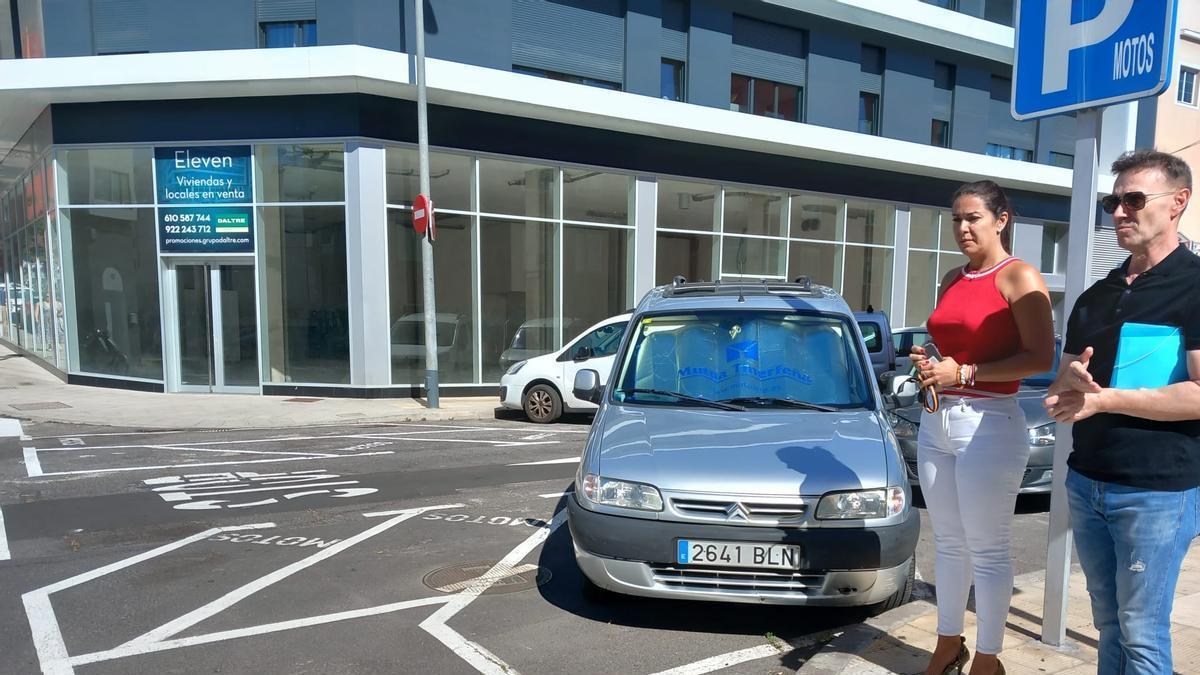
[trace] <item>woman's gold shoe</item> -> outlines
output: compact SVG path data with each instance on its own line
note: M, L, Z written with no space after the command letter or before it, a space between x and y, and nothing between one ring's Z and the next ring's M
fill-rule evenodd
M962 675L964 668L971 657L965 645L965 637L960 636L960 648L958 653L954 660L941 671L941 675L951 675L957 673L957 675ZM1003 667L998 665L997 675L1004 675Z

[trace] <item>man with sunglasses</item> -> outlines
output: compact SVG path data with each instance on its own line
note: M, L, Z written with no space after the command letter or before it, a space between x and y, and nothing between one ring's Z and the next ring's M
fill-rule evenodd
M1117 177L1113 193L1102 200L1104 212L1111 214L1118 244L1131 254L1124 263L1081 295L1068 320L1062 365L1044 403L1055 421L1073 423L1073 446L1066 483L1077 553L1086 577L1095 625L1100 633L1099 673L1172 673L1170 617L1178 572L1192 539L1197 535L1200 486L1200 259L1179 243L1178 226L1191 196L1192 182L1189 165L1171 154L1140 149L1123 155L1111 167ZM1186 360L1186 376L1168 377L1171 369L1156 365L1161 382L1175 382L1156 388L1113 388L1113 371L1164 363L1162 359L1139 360L1118 349L1126 324L1150 324L1166 353L1167 364Z

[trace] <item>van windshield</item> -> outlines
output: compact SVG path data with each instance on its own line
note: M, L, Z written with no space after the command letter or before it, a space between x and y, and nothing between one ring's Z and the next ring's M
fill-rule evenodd
M636 333L623 359L613 395L616 401L679 405L681 399L666 394L675 393L711 401L734 401L751 398L767 400L788 399L838 408L872 408L870 389L853 329L846 320L833 316L764 310L755 312L739 311L716 311L646 317L629 327Z

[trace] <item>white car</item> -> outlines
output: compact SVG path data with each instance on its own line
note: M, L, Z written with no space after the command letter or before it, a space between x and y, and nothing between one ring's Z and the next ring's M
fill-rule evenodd
M500 381L500 398L504 408L524 411L528 419L536 423L549 423L558 419L563 412L587 412L596 410L596 404L573 397L572 388L576 372L582 369L596 370L600 375L600 385L605 384L612 369L615 357L631 315L623 314L602 321L590 327L560 350L518 362L512 365Z

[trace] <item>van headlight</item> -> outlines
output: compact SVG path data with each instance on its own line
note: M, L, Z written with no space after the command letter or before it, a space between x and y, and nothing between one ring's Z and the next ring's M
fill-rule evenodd
M1028 441L1030 446L1040 447L1051 446L1055 445L1056 439L1056 423L1052 422L1028 430Z
M514 375L518 373L525 365L527 361L525 359L514 364L506 371L506 375Z
M890 411L886 411L886 417L890 424L894 433L898 438L909 439L917 437L919 432L919 427L912 422Z
M588 474L584 476L582 490L585 497L590 501L597 504L652 511L663 511L663 500L657 488L648 484L619 480Z
M906 505L905 493L901 487L893 487L885 489L867 490L849 492L831 493L824 495L819 502L815 518L824 520L849 519L872 519L889 517L903 512Z

